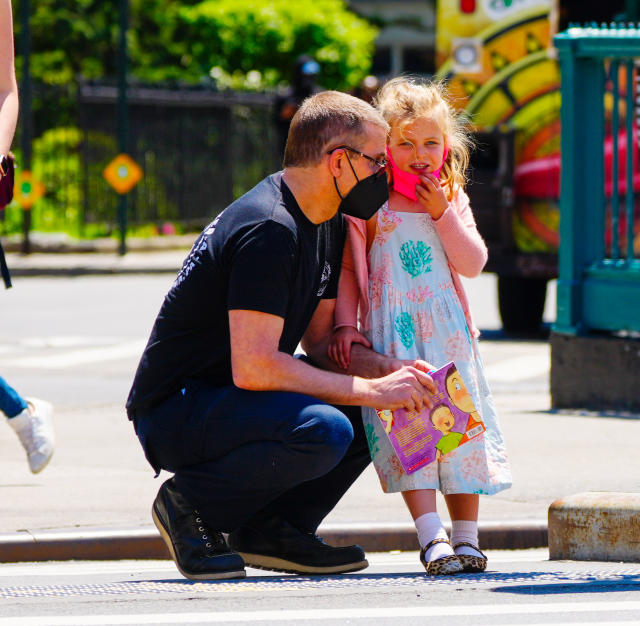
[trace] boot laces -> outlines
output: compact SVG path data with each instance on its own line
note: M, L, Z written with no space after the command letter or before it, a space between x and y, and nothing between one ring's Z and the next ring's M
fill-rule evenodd
M215 547L226 547L226 542L221 532L217 531L211 531L202 519L198 510L194 510L196 526L206 549L206 553L207 559L216 556L208 551Z

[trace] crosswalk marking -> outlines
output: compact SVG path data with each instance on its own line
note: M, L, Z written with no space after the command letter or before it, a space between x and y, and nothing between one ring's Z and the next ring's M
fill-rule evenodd
M594 613L604 613L603 617L608 617L613 613L632 613L636 615L640 610L640 601L594 601L590 602L566 602L542 604L538 603L486 604L459 606L433 606L361 607L353 608L285 610L234 611L146 614L37 616L0 618L0 626L87 626L163 624L173 624L258 622L299 623L304 621L337 620L342 624L347 620L372 620L388 618L406 618L419 617L424 618L492 616L557 615L568 614L573 617L577 614L587 614L587 618L579 620L585 623L594 622Z
M0 364L4 368L14 368L57 370L123 359L136 358L140 356L146 344L146 338L126 340L102 337L83 337L52 336L27 338L12 346L4 345L0 346ZM550 365L550 357L548 348L537 346L526 354L501 358L485 365L485 373L490 384L513 383L548 376ZM32 350L40 350L39 354L33 354Z
M11 367L49 369L62 369L82 365L140 356L146 344L146 340L139 339L120 343L114 345L58 352L54 354L20 357L10 360Z

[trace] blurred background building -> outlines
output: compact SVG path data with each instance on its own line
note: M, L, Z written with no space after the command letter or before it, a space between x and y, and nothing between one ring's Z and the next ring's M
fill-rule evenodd
M435 43L436 19L435 0L349 0L349 6L357 13L365 17L382 29L376 41L371 73L383 79L405 72L420 74L433 74L435 70Z

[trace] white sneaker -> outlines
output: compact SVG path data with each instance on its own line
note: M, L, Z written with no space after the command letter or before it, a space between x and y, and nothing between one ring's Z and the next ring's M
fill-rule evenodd
M34 398L27 398L28 408L18 415L7 421L15 431L27 453L30 468L32 473L37 473L43 470L53 456L55 439L52 421L53 406L45 401Z

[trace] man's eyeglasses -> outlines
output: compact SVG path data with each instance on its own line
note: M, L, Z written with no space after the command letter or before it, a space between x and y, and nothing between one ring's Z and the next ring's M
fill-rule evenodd
M342 149L347 150L353 153L363 157L369 161L377 166L380 170L386 168L387 164L387 159L378 160L368 155L349 146L345 145L341 145L333 148L326 152L330 154L337 150Z

